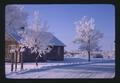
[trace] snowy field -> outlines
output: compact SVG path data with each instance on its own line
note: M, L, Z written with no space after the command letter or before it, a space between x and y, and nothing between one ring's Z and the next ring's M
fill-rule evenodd
M7 63L5 64L6 78L13 79L48 79L52 78L50 79L60 78L64 79L71 78L98 78L102 79L107 78L114 78L115 74L115 60L113 59L107 59L95 58L97 59L93 58L92 57L91 62L88 62L86 58L82 58L82 57L80 58L65 58L64 61L50 61L42 63L39 63L38 67L36 67L35 63L24 63L24 70L21 71L20 68L20 64L18 64L18 70L13 72L10 71L10 63Z

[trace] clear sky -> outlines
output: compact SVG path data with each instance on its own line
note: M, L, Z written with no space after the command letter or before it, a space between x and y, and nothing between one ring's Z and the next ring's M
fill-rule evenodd
M24 9L27 13L28 11L29 17L28 22L30 22L32 17L33 11L37 10L40 11L40 14L43 21L47 20L49 27L50 25L49 32L53 33L59 40L60 40L66 45L65 49L69 50L73 50L78 48L78 45L74 44L72 41L74 40L75 36L75 27L74 22L75 22L81 19L81 17L85 16L92 17L95 19L96 24L96 28L102 32L103 34L104 32L104 36L99 43L102 45L102 49L105 50L110 50L112 49L114 45L115 35L115 9L113 5L105 4L33 4L27 5L29 4L24 4Z

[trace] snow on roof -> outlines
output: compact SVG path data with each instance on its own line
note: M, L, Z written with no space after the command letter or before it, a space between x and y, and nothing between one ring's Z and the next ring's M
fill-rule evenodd
M48 45L60 46L64 46L66 45L62 42L51 33L49 32L47 32L49 36L50 34L52 37L52 38L49 43L51 43ZM11 36L19 43L20 43L20 39L23 38L15 32L8 32L10 35Z
M12 38L16 40L17 43L20 43L20 39L23 38L16 33L17 32L10 31L8 32L7 32Z
M52 39L50 41L50 45L59 46L64 46L66 45L62 42L51 33L49 32L50 35L52 35Z
M12 35L16 40L16 41L20 41L21 38L23 38L18 35L16 35L18 34L13 32L11 33Z

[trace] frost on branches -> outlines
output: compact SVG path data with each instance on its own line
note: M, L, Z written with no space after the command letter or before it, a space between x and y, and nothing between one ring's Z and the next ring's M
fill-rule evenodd
M88 53L88 59L90 62L90 52L93 51L97 51L101 48L100 47L98 44L99 39L103 37L103 33L99 32L101 31L96 30L95 26L95 22L93 18L89 18L85 16L83 17L82 18L82 19L77 22L75 22L76 31L76 35L74 43L76 43L80 45L80 49L82 50L86 50Z
M37 32L43 31L41 32L47 31L49 27L47 23L47 21L46 21L42 23L42 20L41 20L39 11L34 11L33 13L32 26L31 24L32 28L31 29Z
M23 8L25 7L18 5L7 5L5 9L5 30L8 31L15 31L13 32L17 31L15 32L19 31L20 27L26 27L27 25L27 21L26 23L27 16L28 16L26 12L23 11Z
M43 53L44 54L50 52L52 48L51 47L53 46L49 47L49 43L52 38L52 36L48 34L50 32L47 32L48 25L46 23L42 23L44 24L42 25L39 12L37 11L36 10L33 14L33 16L32 25L29 26L33 26L29 29L25 29L22 35L23 38L21 39L21 43L25 46L33 47L34 49L33 48L32 52L39 52L39 56L40 55Z

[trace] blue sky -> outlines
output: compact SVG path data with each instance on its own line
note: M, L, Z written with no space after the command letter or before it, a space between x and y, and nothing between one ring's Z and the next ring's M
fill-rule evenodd
M24 4L24 11L25 11L29 13L28 22L30 22L32 17L33 11L37 10L38 12L39 10L42 20L45 21L45 20L47 21L49 26L50 26L49 31L50 32L52 33L67 46L64 48L68 50L73 50L78 48L78 45L75 44L71 41L74 41L75 35L75 27L74 22L75 22L81 19L81 17L85 16L92 17L95 19L96 24L96 28L102 32L103 34L104 32L104 36L99 43L103 47L100 49L106 50L110 50L112 49L114 45L115 35L115 10L113 5L107 4L33 4L27 5L29 4Z

